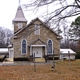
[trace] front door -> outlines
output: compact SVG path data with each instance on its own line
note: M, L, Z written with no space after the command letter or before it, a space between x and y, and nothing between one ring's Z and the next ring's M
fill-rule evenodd
M35 53L35 57L42 57L42 47L33 47L33 53Z

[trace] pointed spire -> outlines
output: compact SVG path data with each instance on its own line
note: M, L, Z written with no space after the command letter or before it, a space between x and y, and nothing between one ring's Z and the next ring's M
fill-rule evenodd
M21 6L19 5L17 10L15 18L14 17L13 22L17 21L26 22L27 22L27 21L23 13ZM19 0L19 1L20 1L21 0Z
M21 0L19 0L19 5L20 7Z
M19 1L19 6L20 4L20 0Z

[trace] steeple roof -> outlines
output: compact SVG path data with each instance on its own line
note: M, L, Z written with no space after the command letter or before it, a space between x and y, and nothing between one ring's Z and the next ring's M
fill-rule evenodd
M15 18L14 17L13 22L17 21L26 22L27 22L27 21L23 13L21 6L19 6L17 10Z

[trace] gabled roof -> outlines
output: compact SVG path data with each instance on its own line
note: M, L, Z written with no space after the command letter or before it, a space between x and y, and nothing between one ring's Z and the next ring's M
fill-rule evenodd
M30 46L34 44L38 41L42 42L41 43L46 45L47 44L40 39L37 39L35 40L31 43L28 45Z
M61 54L68 54L70 51L70 54L77 54L71 49L60 49Z
M15 18L14 17L13 22L17 21L26 22L27 22L27 21L23 13L21 6L19 6L17 10Z
M32 23L33 25L33 21L34 22L37 20L39 20L42 24L43 25L49 29L55 34L60 37L62 37L56 33L55 32L54 30L53 30L42 21L38 18L37 18L33 20L25 27L14 33L16 34L13 35L16 35L22 31L26 28L30 26Z

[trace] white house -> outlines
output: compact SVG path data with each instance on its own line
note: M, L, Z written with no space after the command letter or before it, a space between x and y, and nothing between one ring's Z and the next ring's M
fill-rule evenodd
M9 61L13 61L13 55L14 57L13 50L12 46L9 45L8 48L0 48L0 57L1 59L5 57L6 55L7 57L8 58L4 58Z
M8 48L0 48L0 55L3 55L8 54Z
M70 57L71 60L75 60L75 54L76 54L73 50L69 49L60 49L60 59L64 59L69 60Z
M8 48L0 48L0 61L3 61L4 59L8 54Z

